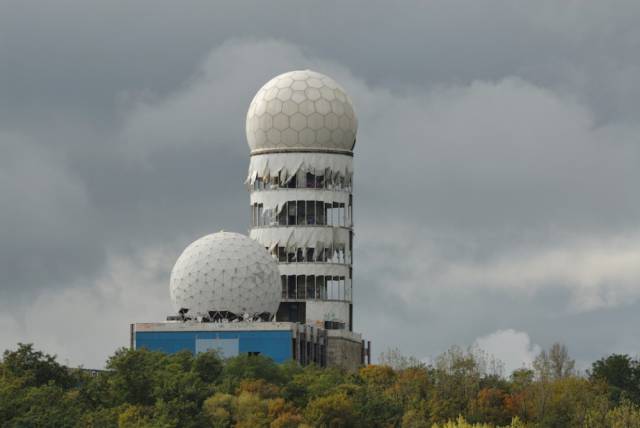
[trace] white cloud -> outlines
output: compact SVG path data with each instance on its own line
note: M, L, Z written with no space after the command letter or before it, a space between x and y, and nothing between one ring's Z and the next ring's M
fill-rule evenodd
M105 272L93 285L81 284L75 287L52 291L43 291L21 315L12 317L8 310L0 319L0 349L14 349L17 342L34 343L36 348L57 355L59 362L70 365L83 365L90 368L102 368L108 356L120 347L129 345L129 324L135 322L150 322L163 320L170 312L167 271L172 265L174 255L162 249L150 249L136 257L130 258L111 257Z
M570 310L585 311L633 303L640 298L640 237L633 236L605 239L588 242L576 242L563 247L553 247L515 256L505 255L485 263L461 263L451 265L441 278L442 282L453 286L497 288L507 292L516 290L519 292L534 293L546 288L565 288L571 293Z
M255 92L272 76L294 68L308 67L310 63L319 63L316 59L307 58L296 46L280 41L246 41L228 41L210 52L191 77L174 91L162 97L132 94L125 94L120 98L130 100L123 105L126 118L121 136L127 152L144 158L153 151L162 149L177 150L185 146L213 146L237 152L248 152L244 134L246 112Z
M524 367L530 367L537 354L541 351L540 346L531 343L529 335L525 332L517 331L513 329L505 329L496 331L488 335L477 338L474 344L486 352L504 363L505 375L508 375L517 369Z

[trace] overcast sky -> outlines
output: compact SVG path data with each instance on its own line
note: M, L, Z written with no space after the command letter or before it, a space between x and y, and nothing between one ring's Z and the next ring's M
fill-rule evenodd
M564 342L581 367L613 351L637 355L640 349L640 3L636 1L509 1L373 2L324 2L98 1L75 0L45 1L0 1L0 349L27 341L69 363L101 368L107 356L128 343L128 323L163 320L169 311L169 270L184 247L198 237L221 229L247 233L250 199L243 183L249 163L244 131L245 113L256 89L275 75L293 69L311 69L333 76L352 97L360 123L355 160L355 328L372 341L375 355L389 347L426 360L454 345L478 345L505 361L508 370L529 362L535 353L556 341Z

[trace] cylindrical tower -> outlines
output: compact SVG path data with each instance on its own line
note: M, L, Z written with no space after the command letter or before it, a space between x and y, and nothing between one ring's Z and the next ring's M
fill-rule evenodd
M344 91L333 79L316 72L305 70L285 73L270 80L256 94L249 108L246 124L246 132L251 154L247 183L250 193L251 215L250 237L263 244L278 261L282 287L282 299L275 320L301 322L329 329L352 329L352 295L353 201L352 197L353 153L356 138L357 122L351 101Z

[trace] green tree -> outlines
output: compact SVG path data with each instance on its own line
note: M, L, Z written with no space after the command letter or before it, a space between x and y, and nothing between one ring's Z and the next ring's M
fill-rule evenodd
M69 388L75 383L70 370L56 362L56 357L39 351L35 351L32 344L28 344L18 343L18 349L14 351L6 350L3 355L3 369L4 375L16 378L20 378L22 383L25 387L46 385L51 382L63 388Z
M198 374L193 370L194 360L190 352L184 352L165 357L152 376L153 385L151 394L159 414L167 421L172 421L181 427L198 426L200 422L197 416L204 400L213 393L213 388L203 382Z
M380 365L392 367L395 370L402 370L410 368L423 368L426 366L423 362L412 356L407 356L402 354L398 348L389 348L378 356L378 361Z
M574 375L575 360L571 359L566 346L556 342L551 347L549 350L542 350L536 358L534 362L534 367L539 377L550 379L559 379Z
M298 373L284 386L283 393L283 398L292 402L299 408L304 408L311 399L332 393L341 385L345 383L345 373L335 368L320 368L316 366L306 366Z
M286 380L279 366L270 358L260 355L252 355L243 354L226 360L221 376L221 380L224 389L228 392L233 392L239 385L242 380L247 379L262 379L269 383L276 385L282 385Z
M217 352L213 351L209 351L198 354L195 358L195 362L193 368L195 372L203 382L212 383L218 380L223 370L223 363Z
M640 402L640 364L627 355L616 354L612 354L593 363L589 375L590 379L596 381L598 380L606 382L611 388L612 398L616 403L621 401L625 397L637 403Z
M364 427L388 427L397 426L402 419L403 411L402 407L395 402L386 394L384 390L378 387L366 384L360 387L354 388L350 397L353 407L353 412L357 421L357 426Z
M107 368L112 371L109 376L110 385L113 390L113 395L121 402L137 405L153 405L155 400L152 394L156 372L160 367L163 362L165 355L159 352L153 352L144 348L136 350L121 348L107 361Z
M66 391L52 382L48 384L36 387L30 387L23 391L18 400L13 402L16 406L15 411L10 424L6 423L2 426L25 427L46 427L50 426L61 427L75 426L80 420L82 415L83 409L77 405L77 391Z

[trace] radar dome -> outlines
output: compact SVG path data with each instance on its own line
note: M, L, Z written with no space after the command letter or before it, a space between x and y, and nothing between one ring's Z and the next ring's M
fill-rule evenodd
M357 128L357 119L350 99L343 89L330 77L310 70L288 72L275 77L266 83L257 93L250 104L246 121L246 135L252 154L274 151L328 151L351 152L355 144Z
M276 315L281 293L280 277L276 261L271 257L262 245L246 236L236 233L220 232L202 237L189 245L180 256L172 269L170 281L170 294L176 312L184 308L188 310L187 317L210 317L210 312L219 313L227 313L241 318Z

